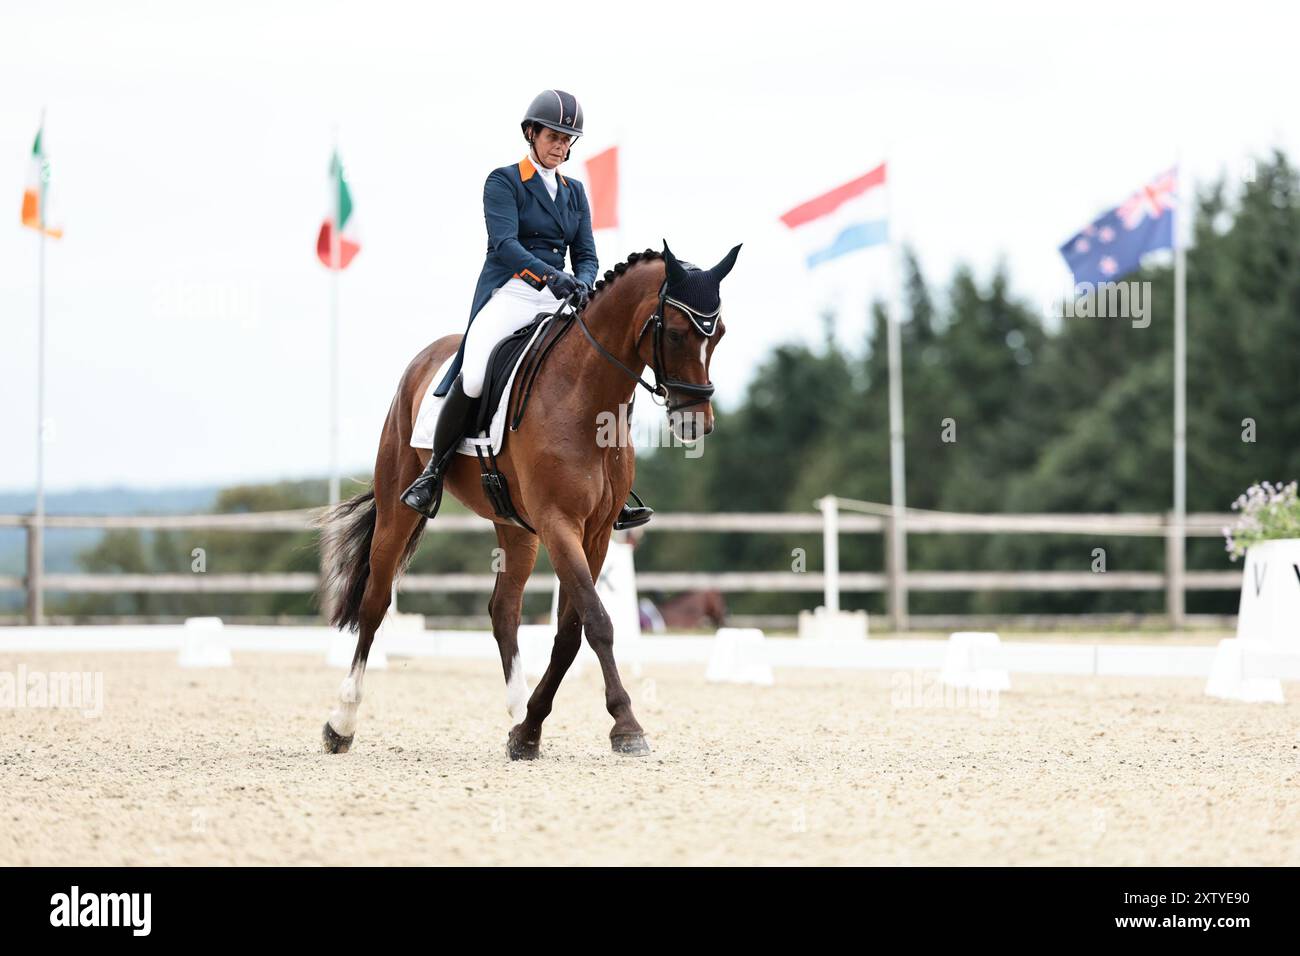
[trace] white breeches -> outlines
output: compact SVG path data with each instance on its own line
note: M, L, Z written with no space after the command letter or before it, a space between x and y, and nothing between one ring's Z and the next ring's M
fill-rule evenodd
M487 365L493 348L505 337L531 322L538 312L553 312L560 301L548 288L536 290L519 278L512 278L494 292L470 323L466 337L462 366L463 390L468 397L478 397L482 394Z

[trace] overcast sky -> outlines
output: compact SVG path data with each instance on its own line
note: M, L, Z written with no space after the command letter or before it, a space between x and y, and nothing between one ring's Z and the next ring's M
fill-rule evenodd
M810 276L780 213L889 159L894 234L915 247L931 279L943 282L962 260L983 276L1005 259L1018 292L1037 303L1061 292L1069 279L1055 248L1081 225L1178 159L1194 178L1241 177L1247 158L1278 145L1300 154L1300 58L1293 54L1300 20L1293 4L892 4L519 3L391 5L380 3L40 3L0 11L0 211L8 188L12 218L0 234L0 490L30 488L35 474L36 236L17 224L30 141L44 105L55 214L68 236L48 248L48 486L53 489L125 483L154 486L324 474L328 461L328 275L314 257L333 131L337 129L356 204L364 250L342 278L343 464L368 469L397 379L412 355L435 337L463 330L485 247L480 193L487 173L524 155L517 122L534 93L553 86L581 99L588 131L563 171L584 180L583 158L617 142L623 156L622 230L598 235L603 268L666 237L678 255L708 267L739 241L745 246L722 292L729 333L711 367L723 406L736 402L759 359L779 341L820 339L819 310L830 301L843 306L838 336L857 348L869 296L889 294L889 253L877 249Z

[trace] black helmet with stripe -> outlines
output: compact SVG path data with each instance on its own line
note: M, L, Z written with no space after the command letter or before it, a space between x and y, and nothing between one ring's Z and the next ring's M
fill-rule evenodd
M553 130L573 136L575 140L583 134L583 114L581 106L572 94L560 90L548 89L537 95L532 101L521 123L521 127L526 134L530 123L538 123Z

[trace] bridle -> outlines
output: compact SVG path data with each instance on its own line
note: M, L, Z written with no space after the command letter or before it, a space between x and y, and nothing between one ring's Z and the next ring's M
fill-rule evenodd
M646 321L635 342L635 348L638 353L647 330L653 329L653 349L651 366L655 379L653 386L603 347L594 337L576 306L576 292L566 298L560 309L568 307L589 340L602 355L650 393L663 398L659 403L669 413L709 401L715 390L712 382L698 384L670 378L664 369L662 341L666 324L664 318L665 305L670 304L685 313L695 327L708 338L712 338L716 331L721 305L711 313L705 313L667 295L668 282L666 278L660 287L656 310ZM690 400L670 402L670 391L686 396Z

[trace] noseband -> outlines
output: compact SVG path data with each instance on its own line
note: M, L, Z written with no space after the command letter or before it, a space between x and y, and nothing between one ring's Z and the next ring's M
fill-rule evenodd
M668 285L666 278L660 287L656 310L646 321L636 340L635 347L638 352L647 331L653 329L653 349L651 366L656 381L651 385L601 345L592 334L575 305L572 296L565 300L564 306L568 306L589 340L601 354L654 396L662 397L664 401L656 403L663 405L668 413L707 402L716 390L711 382L697 384L670 378L664 369L662 341L666 324L664 318L665 305L670 304L684 312L700 332L710 339L715 333L721 305L711 313L704 313L666 294ZM669 401L669 391L687 396L689 400L674 402Z

